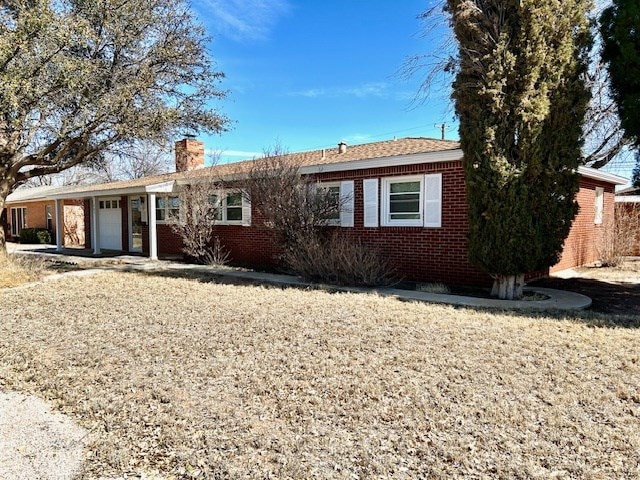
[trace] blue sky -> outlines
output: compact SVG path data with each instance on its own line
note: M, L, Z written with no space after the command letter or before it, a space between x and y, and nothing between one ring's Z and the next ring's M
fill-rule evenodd
M427 51L431 46L420 35L420 21L415 17L429 5L427 0L195 0L192 6L212 37L211 52L220 70L227 75L221 87L229 91L229 97L220 103L221 110L232 119L231 130L219 136L203 137L207 150L223 150L222 162L254 157L277 143L289 152L332 147L342 140L350 144L363 143L407 136L427 136L439 138L441 131L434 126L443 122L450 125L446 134L448 139L457 139L457 133L446 91L420 105L411 104L420 81L417 77L405 82L397 72L408 56Z

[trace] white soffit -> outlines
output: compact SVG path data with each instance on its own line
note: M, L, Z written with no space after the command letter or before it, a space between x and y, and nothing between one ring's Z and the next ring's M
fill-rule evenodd
M615 201L621 203L640 203L640 195L629 195L627 196L617 196L615 197Z
M145 191L148 193L170 193L174 192L175 181L171 180L171 181L164 182L157 184L145 186Z

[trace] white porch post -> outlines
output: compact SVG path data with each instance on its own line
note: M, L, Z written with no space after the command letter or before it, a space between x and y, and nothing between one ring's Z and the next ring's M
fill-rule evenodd
M98 202L96 197L91 197L91 237L93 249L93 254L97 255L101 253L100 247L99 236L99 228L98 219L99 215Z
M149 237L149 244L150 254L149 256L151 260L157 260L158 258L156 218L156 193L149 193L148 198L148 202L147 209L148 213Z
M61 199L55 199L56 225L56 251L60 252L63 248L64 236L64 223L63 200Z

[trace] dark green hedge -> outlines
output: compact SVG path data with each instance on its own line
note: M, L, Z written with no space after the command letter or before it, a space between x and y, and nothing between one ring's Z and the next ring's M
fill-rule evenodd
M20 235L20 243L27 244L51 244L51 233L47 229L41 228L22 228Z

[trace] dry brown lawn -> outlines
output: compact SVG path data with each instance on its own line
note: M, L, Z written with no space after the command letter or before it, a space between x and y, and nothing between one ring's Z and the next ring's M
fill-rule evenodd
M581 278L586 278L603 281L618 283L625 283L640 284L640 258L629 258L617 267L581 267L575 269Z
M85 478L155 473L162 478L395 478L639 478L640 472L640 332L638 319L605 318L583 312L580 317L484 312L400 301L371 295L227 285L132 273L107 273L0 292L4 312L0 326L0 388L30 393L49 400L93 432Z
M6 288L10 288L39 279L46 273L47 269L46 262L36 257L29 257L17 255L9 255L4 253L0 253L0 289Z

